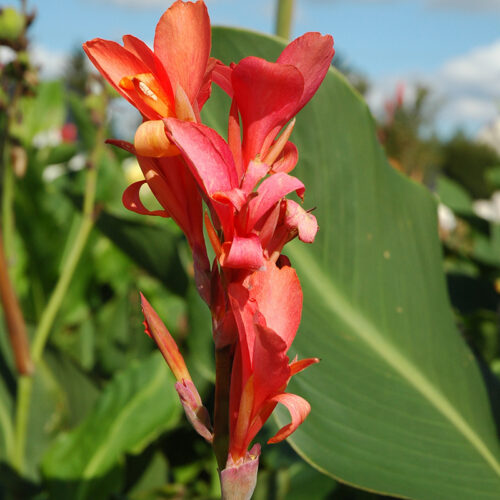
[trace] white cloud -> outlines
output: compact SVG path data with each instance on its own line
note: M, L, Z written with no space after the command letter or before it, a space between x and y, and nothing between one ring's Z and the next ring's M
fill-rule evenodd
M426 74L417 72L390 76L375 82L368 96L368 100L375 114L381 114L384 102L393 96L398 82L405 82L407 93L406 97L410 100L416 84L421 83L430 88L435 99L439 104L437 117L440 127L450 131L459 127L474 133L483 125L498 116L500 100L500 39L490 45L478 48L447 61L435 72Z
M32 48L31 53L34 64L40 67L40 73L42 78L56 78L62 76L67 60L67 53L49 50L42 46L37 45Z
M473 11L481 11L488 10L500 12L500 0L426 0L426 4L431 7L446 9L459 9Z

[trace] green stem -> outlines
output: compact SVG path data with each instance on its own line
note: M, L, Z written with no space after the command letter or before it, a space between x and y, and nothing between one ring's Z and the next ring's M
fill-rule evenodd
M3 167L2 198L2 229L4 246L4 250L7 262L9 263L13 253L13 249L14 217L13 212L14 190L14 173L12 168L6 160L7 152L7 146L3 153L4 158Z
M12 460L12 464L17 471L21 472L24 467L24 463L29 412L30 401L32 390L32 376L26 375L21 375L18 380L18 388L16 402L16 410L14 428L15 443Z
M278 0L277 8L276 25L275 31L277 35L286 39L290 38L291 27L294 7L294 0Z
M57 283L42 314L34 336L31 352L33 362L36 366L40 361L56 316L62 304L74 273L81 257L94 223L94 209L97 175L97 162L103 147L103 128L101 127L98 132L96 142L87 172L82 218L77 235L65 261ZM33 378L23 376L19 380L16 413L15 428L16 444L14 465L20 473L24 469L26 437Z

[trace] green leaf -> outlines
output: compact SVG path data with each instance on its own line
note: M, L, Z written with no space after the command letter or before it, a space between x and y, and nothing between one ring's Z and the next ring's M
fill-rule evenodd
M154 353L146 361L134 364L127 370L118 374L100 396L94 409L79 426L67 434L61 436L47 452L42 463L42 470L51 490L52 498L72 498L76 499L97 498L109 498L106 493L112 490L119 481L116 476L119 472L119 463L125 453L134 453L139 452L162 432L176 424L180 413L180 406L174 387L174 382L160 353ZM101 479L105 480L111 490L101 484Z
M304 294L304 309L300 330L293 348L301 357L320 356L322 361L294 378L288 390L306 398L313 408L307 420L289 440L302 457L325 473L362 488L418 499L496 499L500 490L500 453L489 403L477 363L455 327L445 287L437 230L435 201L427 190L394 171L389 165L376 138L375 127L367 107L339 73L332 69L313 101L299 115L291 138L299 148L300 162L294 173L307 185L305 207L315 207L320 227L316 242L311 247L296 241L285 250L300 276ZM283 48L278 40L243 31L214 29L213 55L227 62L252 54L273 60ZM218 92L204 115L208 122L225 129L227 104ZM280 426L288 422L288 414L278 412Z
M12 455L14 443L13 411L13 403L12 398L7 389L2 378L0 378L0 461L7 461Z
M450 208L453 212L468 215L473 214L472 205L472 199L465 189L458 183L442 175L437 182L437 193L439 196L441 202Z
M158 226L122 218L103 212L97 220L97 227L105 235L137 264L159 280L173 292L182 295L186 294L188 281L179 258L177 248L179 241L178 235L165 224Z

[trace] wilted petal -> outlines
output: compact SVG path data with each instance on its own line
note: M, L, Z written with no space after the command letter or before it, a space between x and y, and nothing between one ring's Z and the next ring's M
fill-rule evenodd
M285 439L294 432L305 419L309 413L311 408L307 401L298 395L286 393L276 395L272 399L272 401L283 404L289 410L291 417L291 422L280 429L272 438L268 440L268 444L277 443Z
M284 224L290 228L296 228L300 240L306 243L312 243L318 230L318 225L315 216L305 210L297 203L292 200L287 200L287 205Z
M298 151L296 146L291 142L287 142L281 154L273 164L272 167L272 172L276 173L281 172L287 173L294 169L298 161Z
M154 43L154 50L155 54L167 72L172 88L176 89L179 84L186 93L189 99L193 103L197 97L204 82L211 45L210 22L205 4L201 0L195 3L178 0L162 15L156 28Z

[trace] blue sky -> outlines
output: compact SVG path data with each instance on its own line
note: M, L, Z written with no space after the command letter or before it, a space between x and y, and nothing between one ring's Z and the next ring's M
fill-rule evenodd
M307 31L319 31L333 34L337 51L353 67L365 74L373 84L368 99L376 113L399 81L407 82L407 94L410 99L413 82L423 81L434 90L437 101L441 102L441 111L438 117L440 130L447 132L460 125L473 133L486 122L498 116L498 103L500 99L500 0L296 0L293 35L297 36ZM122 34L131 33L151 43L157 19L170 4L170 0L33 0L27 2L38 9L38 17L32 31L33 42L41 60L49 67L56 68L64 54L87 39L99 37L119 40ZM233 25L271 33L274 25L275 1L208 0L207 4L213 24Z

